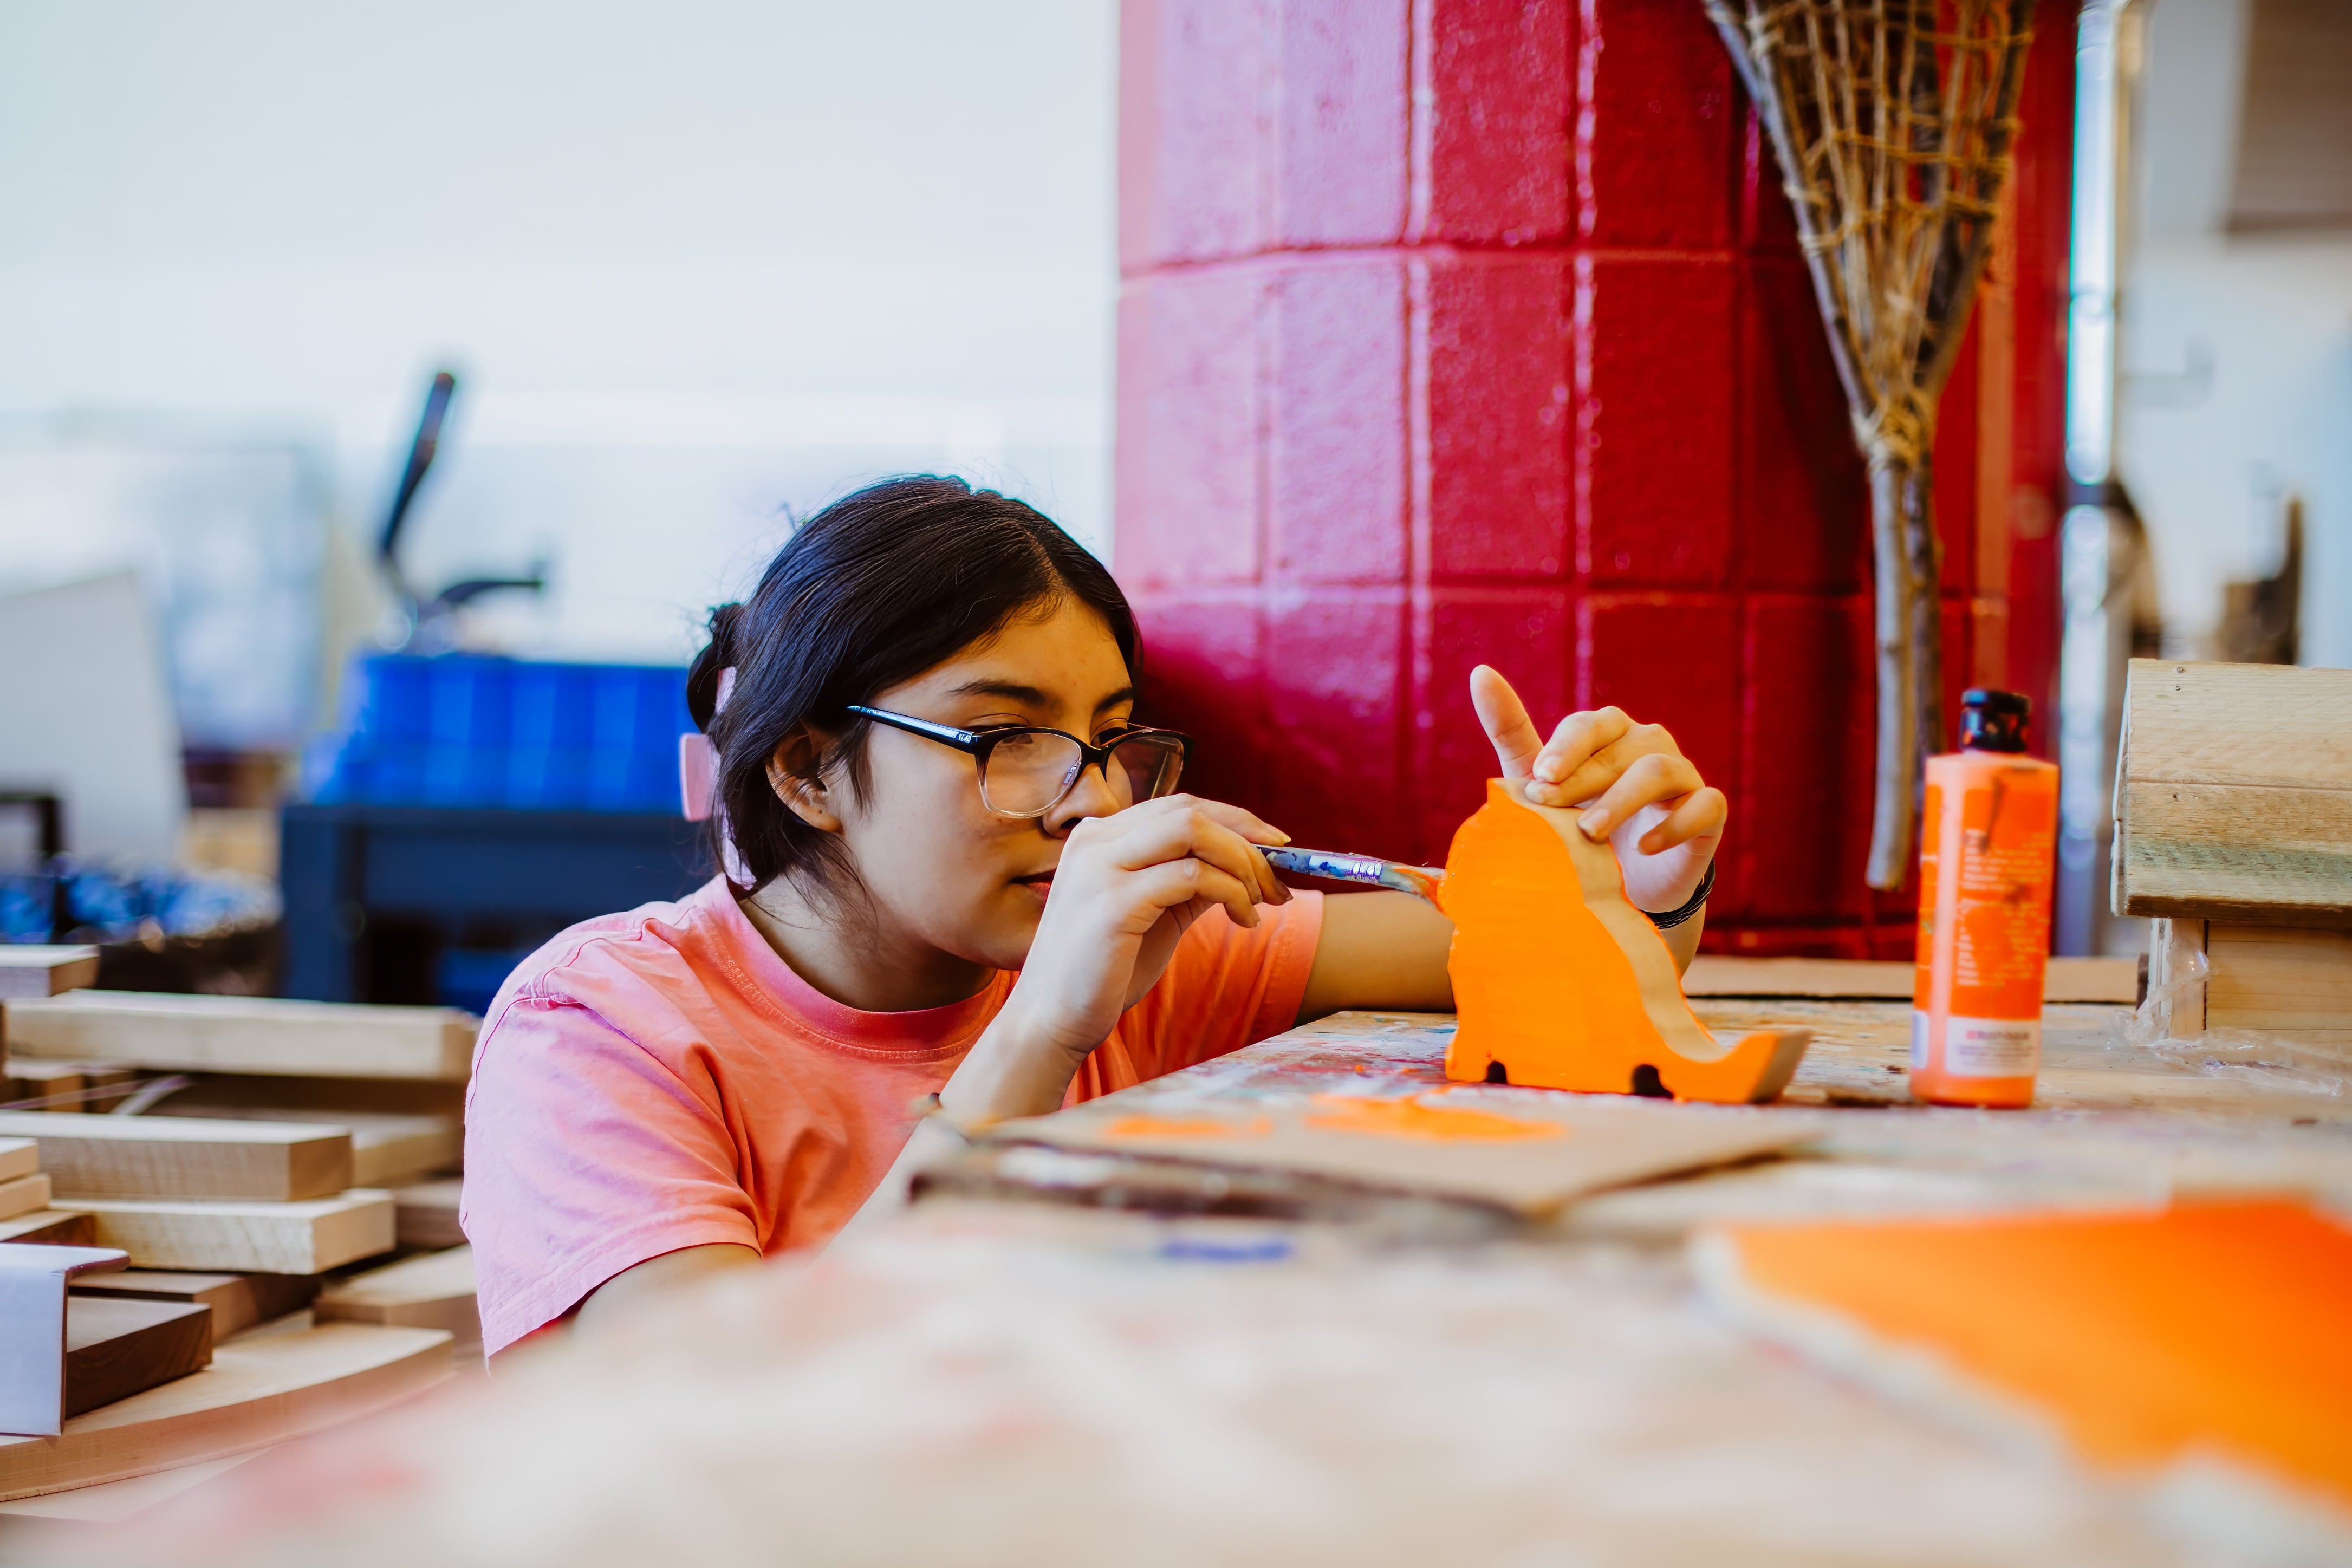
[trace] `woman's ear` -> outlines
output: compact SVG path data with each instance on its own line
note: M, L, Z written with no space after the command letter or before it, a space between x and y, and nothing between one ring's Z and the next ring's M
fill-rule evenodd
M772 791L801 820L821 831L839 833L844 821L832 806L828 790L823 779L824 747L804 726L798 727L779 744L767 762L766 774Z

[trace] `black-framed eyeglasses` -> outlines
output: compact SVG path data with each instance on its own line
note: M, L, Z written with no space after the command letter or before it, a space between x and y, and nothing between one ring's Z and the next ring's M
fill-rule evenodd
M1122 807L1172 793L1190 755L1192 737L1173 730L1130 727L1098 747L1051 727L1019 727L971 731L861 705L846 705L850 713L962 750L975 758L983 805L998 815L1022 820L1046 814L1068 794L1087 767L1099 768Z

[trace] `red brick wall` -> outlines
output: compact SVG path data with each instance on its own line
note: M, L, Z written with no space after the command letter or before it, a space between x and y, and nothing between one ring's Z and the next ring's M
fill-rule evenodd
M1547 727L1570 708L1612 703L1667 725L1734 806L1708 945L1731 951L1909 955L1909 899L1864 888L1872 719L1864 479L1770 156L1695 0L1124 0L1116 570L1144 619L1150 716L1201 736L1200 789L1254 806L1305 842L1437 861L1494 763L1466 702L1465 674L1481 660L1505 671ZM2011 678L2011 650L2051 657L2011 628L2014 254L1997 274L1944 407L1937 486L1948 548L1947 659L1954 687Z

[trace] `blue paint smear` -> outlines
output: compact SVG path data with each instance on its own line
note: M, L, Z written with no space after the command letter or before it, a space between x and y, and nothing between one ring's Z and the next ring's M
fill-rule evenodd
M1220 1263L1246 1263L1280 1261L1292 1256L1295 1249L1287 1239L1276 1237L1244 1242L1222 1242L1180 1238L1164 1240L1159 1250L1162 1259Z

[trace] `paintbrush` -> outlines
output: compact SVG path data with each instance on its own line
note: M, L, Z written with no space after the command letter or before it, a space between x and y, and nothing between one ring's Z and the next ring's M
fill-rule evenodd
M1257 846L1276 872L1389 888L1412 894L1436 904L1438 888L1445 874L1442 870L1407 865L1370 856L1288 846L1277 848Z

